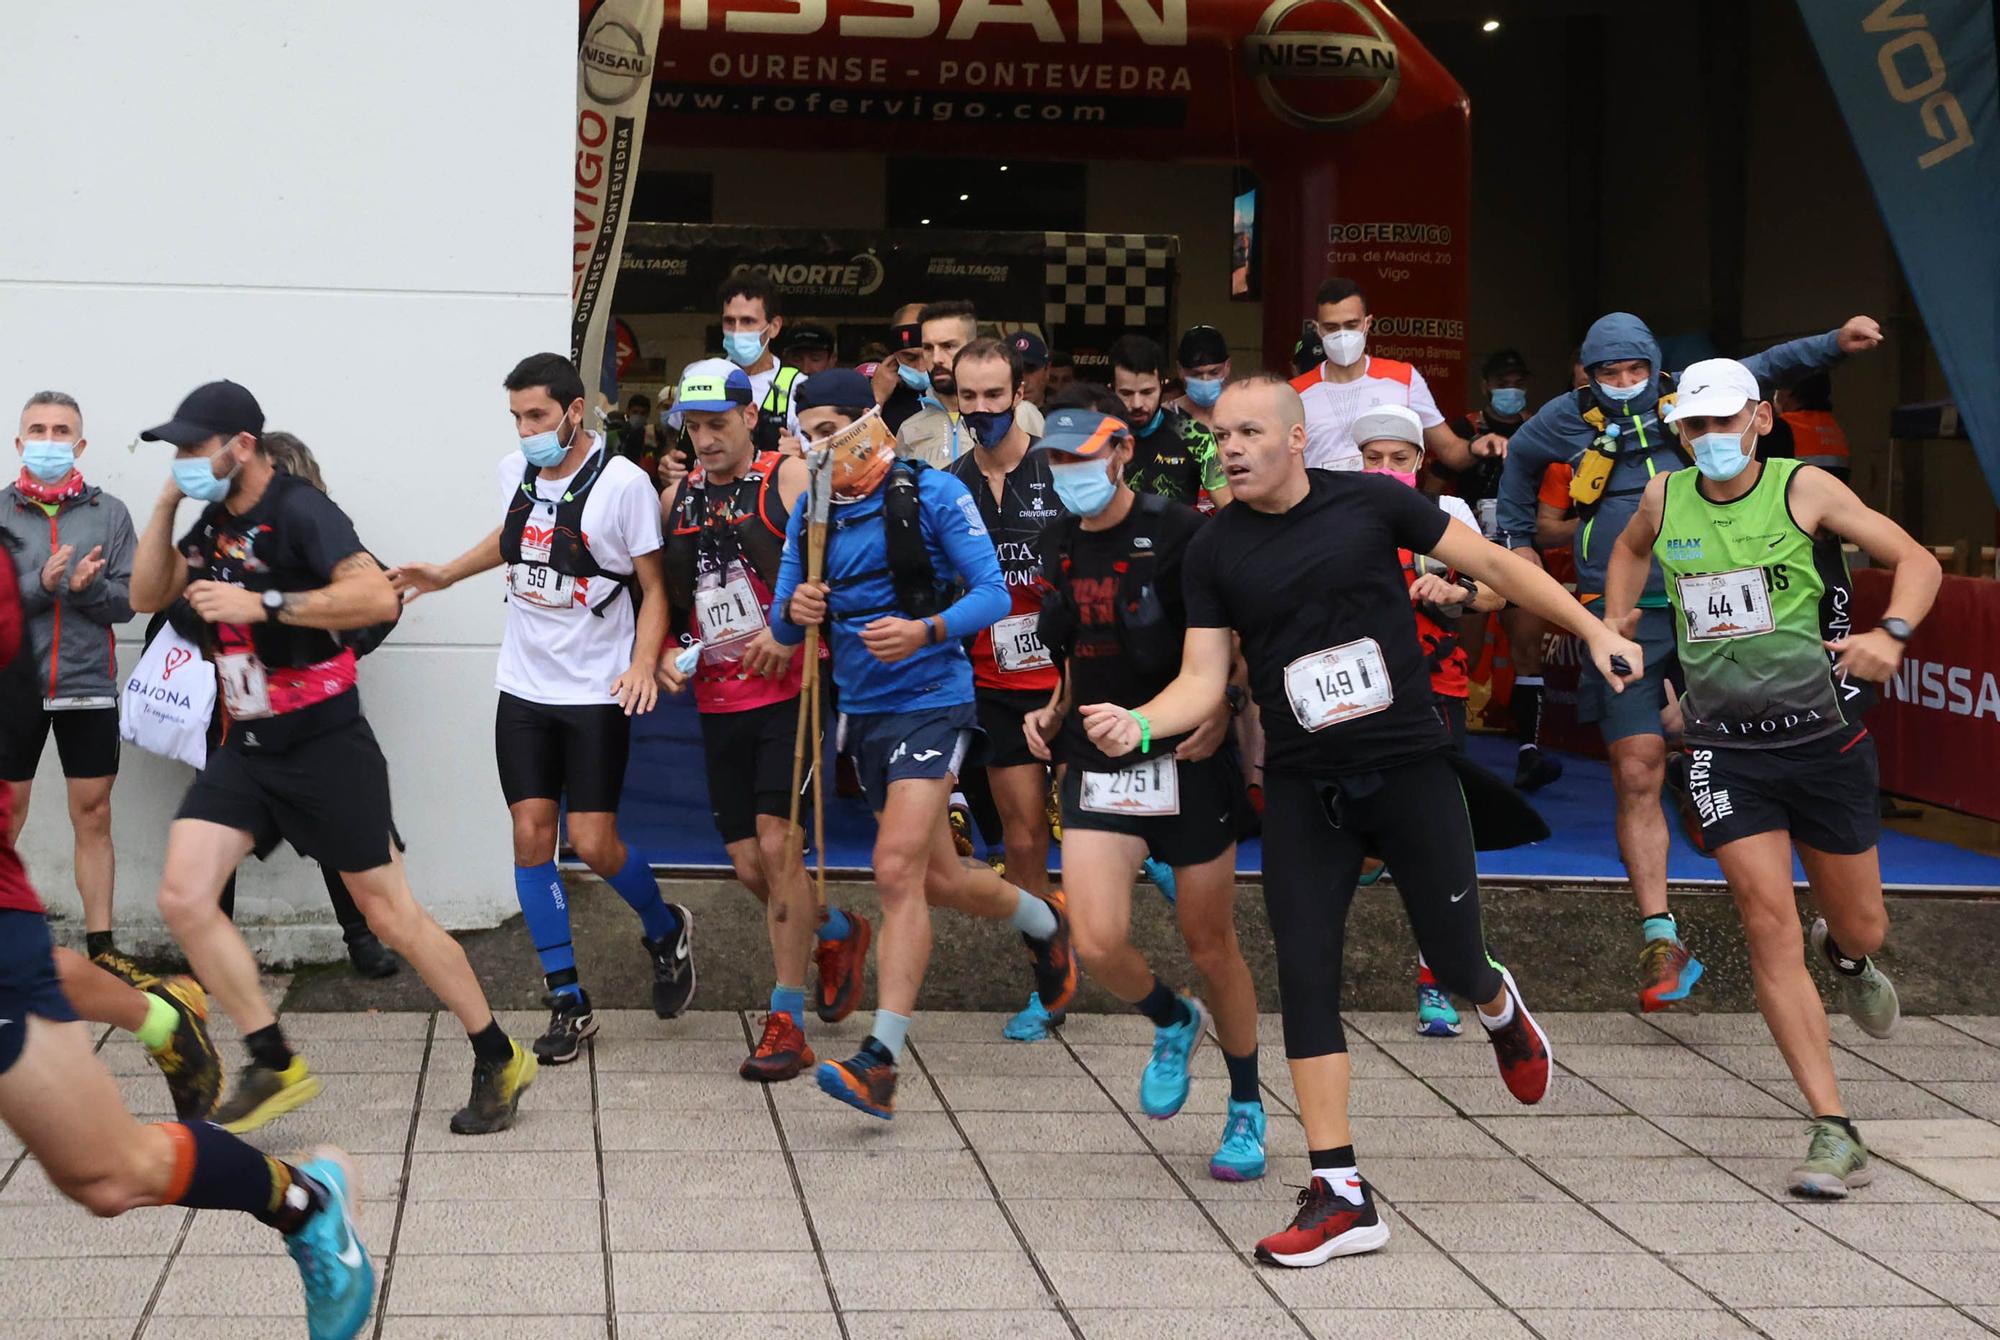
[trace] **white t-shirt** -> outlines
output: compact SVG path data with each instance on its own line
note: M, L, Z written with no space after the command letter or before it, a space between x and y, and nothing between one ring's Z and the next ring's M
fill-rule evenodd
M502 568L510 591L497 671L498 689L544 706L614 704L610 686L631 665L636 629L635 606L629 594L619 596L597 617L590 608L608 594L602 580L575 579L573 597L554 608L536 601L545 597L514 585L527 579L525 562L519 575L512 566ZM608 572L632 573L635 557L659 550L663 542L659 495L642 471L625 457L611 456L585 501L581 519L585 542L593 559ZM570 478L552 482L538 478L535 485L538 504L527 522L529 529L553 527L557 504ZM527 461L517 450L498 465L499 498L503 516L520 487ZM533 550L533 535L524 535L524 550ZM593 434L601 451L602 435Z
M1325 380L1325 363L1292 381L1304 403L1308 442L1304 459L1306 467L1340 470L1361 470L1359 447L1351 439L1353 421L1367 410L1387 404L1403 405L1415 411L1425 430L1445 422L1420 372L1411 365L1369 357L1359 378L1342 384Z

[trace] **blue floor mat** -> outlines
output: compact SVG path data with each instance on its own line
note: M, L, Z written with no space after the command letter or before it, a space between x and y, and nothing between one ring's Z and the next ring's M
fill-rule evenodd
M658 709L635 722L632 753L620 813L620 829L626 841L654 865L683 868L727 868L728 860L710 818L698 717L689 697L663 698ZM1489 878L1625 881L1613 834L1610 769L1601 761L1564 756L1565 776L1532 797L1553 831L1551 839L1525 848L1480 854L1480 871ZM1884 830L1880 847L1885 882L1892 886L2000 889L2000 860L1949 844ZM828 869L866 869L871 862L874 822L862 799L842 799L829 790L826 799ZM1719 880L1719 867L1687 846L1673 823L1668 875L1673 881ZM1476 735L1470 744L1473 758L1488 769L1511 779L1515 752L1511 739ZM1261 846L1254 838L1239 846L1238 871L1253 875L1261 869ZM827 723L829 758L819 775L830 778L831 722Z

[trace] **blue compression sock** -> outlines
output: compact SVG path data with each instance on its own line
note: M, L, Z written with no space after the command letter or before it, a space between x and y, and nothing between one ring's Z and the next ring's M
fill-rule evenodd
M874 1016L870 1036L888 1052L892 1059L899 1061L911 1021L909 1017L878 1009Z
M623 867L608 879L608 883L639 915L647 939L657 942L664 940L678 929L679 921L662 897L649 865L635 850L628 848L628 857Z
M830 904L827 909L827 919L816 929L816 938L821 941L832 941L844 939L851 933L852 927L847 914Z
M1054 936L1058 928L1058 923L1054 912L1048 903L1025 890L1017 888L1017 906L1010 919L1011 924L1018 930L1033 939L1045 941Z
M1661 938L1678 942L1677 924L1671 914L1645 918L1642 923L1642 942L1648 943Z
M773 1015L781 1013L790 1015L796 1025L803 1029L804 987L788 987L781 984L773 987L770 997L769 1010Z
M578 994L571 929L565 890L555 863L550 861L531 867L515 867L514 873L518 900L545 978L567 977L561 984L550 982L551 991L557 994Z

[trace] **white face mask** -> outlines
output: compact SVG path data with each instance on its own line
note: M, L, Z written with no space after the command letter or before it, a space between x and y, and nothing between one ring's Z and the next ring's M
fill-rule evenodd
M1322 336L1322 346L1328 361L1339 367L1348 367L1360 360L1364 351L1367 337L1365 331L1344 329Z

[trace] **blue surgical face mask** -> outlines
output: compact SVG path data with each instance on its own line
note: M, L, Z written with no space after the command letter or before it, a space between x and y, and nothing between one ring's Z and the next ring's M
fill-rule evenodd
M539 469L549 468L561 463L574 439L574 431L568 442L561 440L559 427L520 439L519 448L529 464Z
M1079 517L1092 517L1103 511L1117 493L1117 484L1111 479L1103 460L1084 460L1072 462L1051 463L1052 482L1058 498L1066 509Z
M1689 446L1701 475L1717 482L1724 482L1734 478L1744 470L1752 457L1752 449L1745 445L1744 434L1725 432L1705 433L1692 441ZM1751 431L1754 435L1754 419Z
M173 477L184 495L199 502L209 504L221 502L227 497L232 479L236 473L236 464L232 456L229 474L218 477L213 470L213 457L177 458L172 465Z
M1500 387L1494 389L1489 398L1490 405L1496 413L1509 417L1517 416L1524 411L1527 401L1527 393L1523 387Z
M1596 381L1596 387L1599 393L1609 400L1621 403L1631 400L1644 392L1650 383L1650 378L1645 378L1628 386L1614 387L1602 381Z
M1015 411L1011 409L1004 412L977 411L966 413L961 416L965 425L981 446L991 449L997 446L1010 432L1015 421Z
M74 467L75 450L72 443L45 439L35 439L24 442L22 457L23 463L28 472L43 483L53 484L67 476Z
M907 363L898 363L897 370L899 378L903 384L921 395L930 392L932 388L932 381L929 372L914 367Z
M1187 396L1193 403L1203 408L1212 408L1219 399L1224 383L1221 378L1187 378L1186 383Z
M764 354L768 341L763 330L742 332L726 332L723 337L724 352L730 361L739 367L747 368L758 361Z

